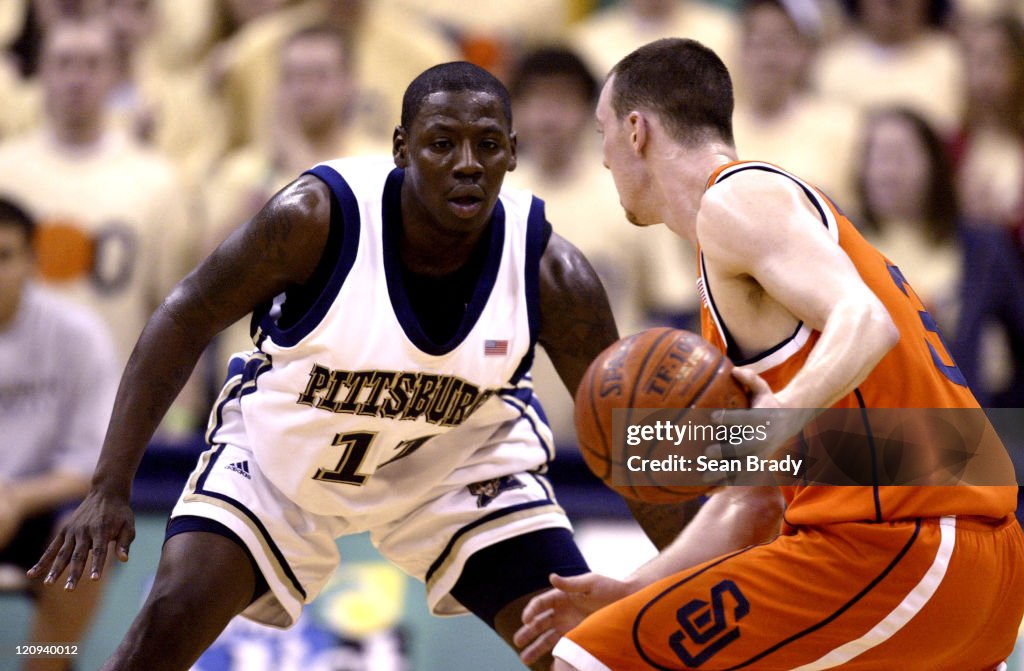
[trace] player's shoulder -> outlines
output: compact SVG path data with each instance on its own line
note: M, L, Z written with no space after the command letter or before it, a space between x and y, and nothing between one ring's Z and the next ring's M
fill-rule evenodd
M697 218L697 236L702 248L706 251L712 246L752 253L751 244L761 248L765 244L770 245L798 232L805 225L815 221L813 205L806 195L811 188L793 175L771 164L756 162L746 162L729 165L718 173L701 198Z
M545 247L541 260L542 276L549 275L565 278L592 274L594 271L589 261L583 253L570 241L556 232L552 231Z

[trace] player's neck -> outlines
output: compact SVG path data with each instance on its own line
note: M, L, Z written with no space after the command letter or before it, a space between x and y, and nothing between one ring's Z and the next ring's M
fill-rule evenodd
M696 220L701 200L709 178L714 171L726 164L737 160L736 150L728 144L716 142L693 148L677 146L674 151L666 155L653 173L657 188L661 191L665 205L663 214L666 225L672 230L696 245Z
M486 228L474 232L458 233L448 231L403 212L403 223L398 242L399 246L399 257L403 266L407 271L420 275L438 277L450 274L465 266Z

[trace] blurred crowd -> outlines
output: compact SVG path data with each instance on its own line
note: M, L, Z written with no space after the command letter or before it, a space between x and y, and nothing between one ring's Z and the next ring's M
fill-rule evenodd
M593 108L602 77L619 58L646 41L667 36L692 37L714 48L731 68L736 88L735 133L740 157L778 163L829 193L910 279L984 406L1022 406L1024 388L1024 0L475 0L470 7L458 0L0 0L0 196L20 205L36 220L35 273L38 283L97 312L110 329L121 368L150 312L181 277L283 186L316 162L343 155L388 153L405 86L419 71L440 62L467 58L491 70L507 83L513 98L521 165L507 180L544 198L553 228L583 250L606 285L623 335L658 323L696 329L695 253L662 228L637 230L625 222L594 131ZM163 426L164 436L187 436L201 429L227 353L252 345L244 322L222 336ZM542 356L534 380L561 444L572 444L571 400Z

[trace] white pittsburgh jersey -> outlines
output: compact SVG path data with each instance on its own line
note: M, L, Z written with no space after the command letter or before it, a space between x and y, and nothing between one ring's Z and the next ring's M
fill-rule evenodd
M503 190L491 221L489 251L462 322L449 343L434 343L423 333L407 298L398 255L400 192L404 173L388 160L374 157L327 161L308 171L329 185L333 195L330 239L320 268L322 292L299 299L302 309L288 318L291 295L253 316L258 350L237 371L244 383L238 387L245 428L258 464L275 486L306 510L368 524L403 514L410 503L431 495L443 482L468 484L543 467L552 456L550 431L534 396L528 372L539 325L539 261L550 232L541 201L525 191ZM538 436L535 447L490 440L504 423L527 417ZM212 432L216 443L232 439Z

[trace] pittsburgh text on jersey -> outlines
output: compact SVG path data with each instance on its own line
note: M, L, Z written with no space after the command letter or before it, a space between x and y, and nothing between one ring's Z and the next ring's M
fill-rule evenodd
M440 374L374 370L347 371L330 369L315 363L310 372L305 390L299 394L296 402L330 412L405 420L414 420L422 417L429 423L444 426L458 426L492 395L495 391L481 388L459 377Z

